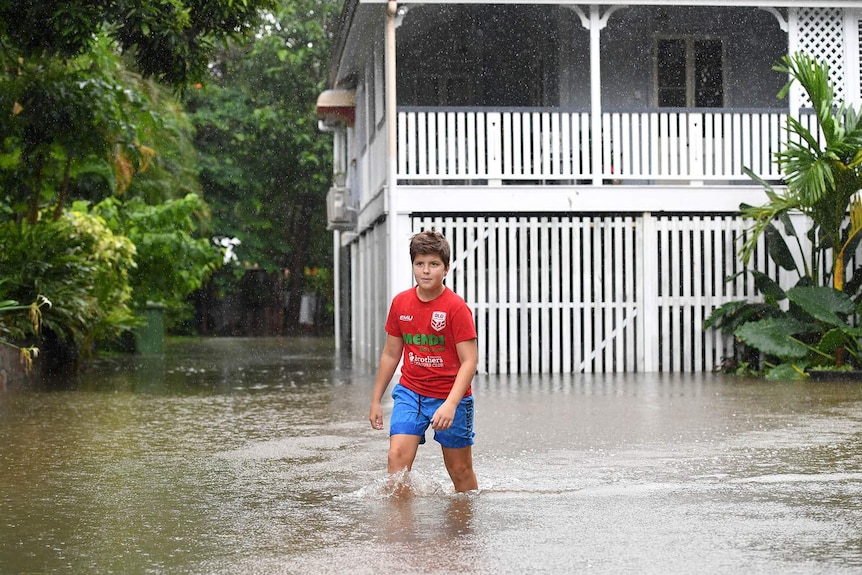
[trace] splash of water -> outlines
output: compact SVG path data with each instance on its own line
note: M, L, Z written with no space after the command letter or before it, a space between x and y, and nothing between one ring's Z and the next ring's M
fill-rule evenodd
M404 469L374 480L371 484L362 487L348 495L352 497L363 499L370 498L386 499L404 497L428 497L451 494L453 492L451 487L419 470L410 471Z

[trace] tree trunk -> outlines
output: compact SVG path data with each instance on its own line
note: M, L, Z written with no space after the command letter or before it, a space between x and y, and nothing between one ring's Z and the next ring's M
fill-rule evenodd
M65 204L68 199L70 190L70 175L72 160L70 156L67 156L64 169L63 179L57 204L54 211L53 220L57 222L62 215Z
M35 225L39 218L39 205L41 197L41 190L42 174L44 163L44 152L38 152L35 159L35 180L33 188L30 195L30 200L28 210L27 220L30 225Z

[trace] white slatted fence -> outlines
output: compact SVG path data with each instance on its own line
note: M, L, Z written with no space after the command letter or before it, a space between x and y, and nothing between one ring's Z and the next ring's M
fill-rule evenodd
M736 255L745 225L737 216L652 216L647 214L613 216L548 215L485 217L418 217L413 220L413 232L432 228L442 232L452 243L453 261L446 284L463 297L474 312L479 335L481 371L492 373L543 373L669 371L710 371L732 354L732 343L714 332L702 330L702 324L714 308L730 300L757 297L750 275L744 273L728 285L724 279L740 269ZM759 249L754 258L759 269L772 270L764 249Z

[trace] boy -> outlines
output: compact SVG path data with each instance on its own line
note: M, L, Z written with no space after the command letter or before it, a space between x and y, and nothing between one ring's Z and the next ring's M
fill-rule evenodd
M390 425L390 442L387 466L390 474L412 467L419 445L425 442L424 434L429 425L435 430L434 439L441 444L444 462L456 491L460 492L478 489L472 462L473 428L473 400L471 386L478 362L477 335L471 312L462 298L442 284L450 265L450 246L445 237L437 231L425 231L412 236L410 244L410 254L416 286L393 297L386 324L387 338L382 354L372 397L369 419L374 429L383 429L381 401L403 355L401 380L392 391L394 401Z

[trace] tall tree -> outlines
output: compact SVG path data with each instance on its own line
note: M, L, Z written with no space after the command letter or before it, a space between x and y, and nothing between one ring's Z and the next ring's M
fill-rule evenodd
M148 166L156 151L152 140L156 129L169 150L187 161L193 157L182 151L183 129L174 119L181 117L152 79L161 80L180 90L205 74L216 44L249 32L275 0L84 0L60 2L34 1L23 3L0 0L0 149L4 196L7 209L24 214L32 224L39 216L39 210L46 201L56 196L55 217L59 217L77 181L76 174L102 175L113 191L124 191L131 181L131 175ZM186 162L162 162L185 187L173 195L181 196L190 190L188 172L178 167ZM81 184L93 183L84 176Z
M142 73L171 85L182 87L202 77L206 71L212 51L218 43L244 36L256 27L262 11L272 9L276 0L68 0L61 2L49 0L30 0L26 2L0 0L0 50L8 62L9 57L29 59L50 56L65 60L88 52L102 32L115 40L123 53L128 54Z
M198 90L189 91L187 105L197 129L196 145L201 152L201 179L205 195L212 206L215 232L241 239L240 259L271 271L289 270L288 329L298 324L299 304L305 281L304 270L309 267L330 267L331 255L325 225L325 196L331 175L331 137L318 131L315 107L317 96L325 86L330 43L340 4L337 0L284 0L248 46L233 46L222 52L211 67L212 75Z
M152 243L145 228L134 246L125 234L134 235L129 229L108 230L103 217L87 213L84 203L71 211L67 209L77 198L98 202L107 196L129 192L155 204L173 198L187 198L151 212L138 205L116 223L123 227L188 208L201 215L192 192L198 191L196 158L190 145L190 127L174 95L161 86L165 85L179 93L204 76L216 47L257 29L261 17L276 0L31 0L23 2L0 1L0 277L11 278L0 286L0 300L37 301L37 295L46 295L55 305L44 314L44 326L53 334L84 349L101 334L110 334L130 325L132 295L128 271L166 252L170 261L195 261L212 269L212 258L182 225L173 242ZM194 274L182 270L171 279L175 298L198 280Z

